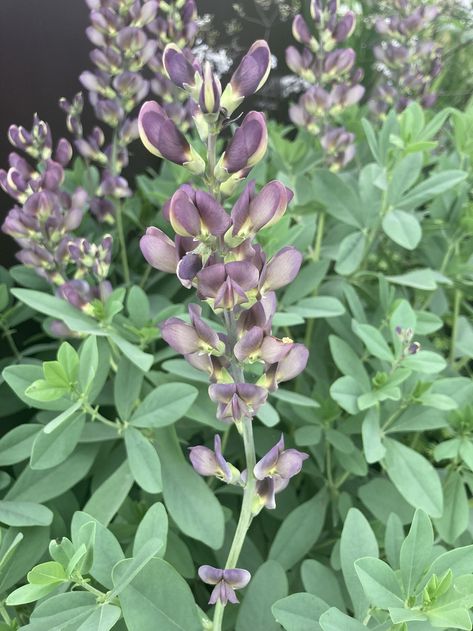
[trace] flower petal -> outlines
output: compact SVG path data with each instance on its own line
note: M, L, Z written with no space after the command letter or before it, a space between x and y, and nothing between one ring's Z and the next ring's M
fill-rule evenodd
M201 565L198 570L198 575L202 581L208 584L215 585L223 579L223 570L209 565Z

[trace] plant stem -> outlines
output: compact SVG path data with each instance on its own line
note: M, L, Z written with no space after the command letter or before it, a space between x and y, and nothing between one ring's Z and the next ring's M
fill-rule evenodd
M98 420L103 423L113 428L118 431L119 427L116 423L108 419L99 413L97 409L92 407L88 402L84 402L82 408L84 412L88 413L91 417L92 421Z
M456 289L454 293L454 300L453 317L452 328L451 341L450 354L449 358L450 364L453 364L455 360L455 346L458 333L458 323L460 312L462 297L462 293L460 289Z
M325 213L321 211L318 218L313 254L311 258L313 262L317 262L320 260L321 250L323 240L325 223ZM315 321L313 318L309 319L306 330L304 341L305 347L310 347ZM311 295L314 296L317 294L317 290L314 290Z
M243 437L247 469L247 477L239 519L232 543L224 569L231 569L236 567L247 533L253 518L253 503L256 487L256 480L254 476L253 471L256 461L253 433L252 420L250 417L243 420ZM213 631L221 631L224 612L224 607L220 601L217 601L214 614L213 623Z
M21 354L18 348L12 335L11 331L1 318L0 320L0 328L4 331L4 336L8 344L16 359L21 359Z
M116 203L116 220L117 230L120 247L121 262L122 262L124 280L126 285L130 285L130 274L128 261L127 254L125 237L123 225L122 210L122 206L121 202L117 200Z

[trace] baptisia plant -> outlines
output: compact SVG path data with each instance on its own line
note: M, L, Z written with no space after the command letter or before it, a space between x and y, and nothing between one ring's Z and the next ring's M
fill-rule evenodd
M292 45L286 49L286 62L290 69L309 85L308 89L300 98L297 104L290 105L289 115L293 123L320 137L320 143L328 166L333 170L337 171L351 161L355 154L354 135L341 126L339 120L343 110L359 102L364 93L364 87L360 84L363 74L362 69L355 69L356 54L352 48L343 48L339 46L353 34L356 23L356 16L351 10L340 15L338 0L310 0L310 11L312 21L309 25L301 14L295 16L292 29L294 37L303 47L302 52Z
M224 91L208 62L202 66L173 44L165 48L163 62L169 78L192 98L196 104L195 126L206 147L205 157L189 142L162 108L155 102L144 103L139 116L140 137L151 153L184 167L194 176L200 176L204 187L199 189L192 183L181 185L162 210L175 233L174 241L157 227L149 227L141 240L141 251L150 265L161 271L175 273L184 287L196 290L197 296L221 321L218 329L205 319L201 305L189 304L189 321L174 317L160 324L163 339L193 366L208 373L210 379L209 396L217 405L217 415L223 426L234 424L242 437L246 463L242 472L224 458L220 437L216 435L213 450L205 446L192 446L189 455L194 469L203 476L214 476L223 481L244 488L240 517L224 569L205 565L199 569L200 579L214 587L209 603L215 604L212 629L220 631L225 604L238 602L235 590L245 587L250 579L249 571L237 567L241 550L253 518L264 508L275 508L275 494L287 486L291 477L298 473L307 455L294 449L286 449L283 438L257 463L253 437L253 417L280 383L292 379L306 367L308 349L288 338L280 339L272 335L271 326L276 307L275 291L293 281L301 267L302 255L292 247L285 247L269 258L257 241L258 232L278 221L285 212L293 194L280 181L271 181L258 191L254 181L245 181L251 170L264 156L267 145L267 130L264 114L254 111L246 114L220 153L221 136L232 131L232 115L247 97L259 90L267 79L271 61L269 48L265 41L256 41L243 58ZM238 196L232 206L229 200L238 189Z

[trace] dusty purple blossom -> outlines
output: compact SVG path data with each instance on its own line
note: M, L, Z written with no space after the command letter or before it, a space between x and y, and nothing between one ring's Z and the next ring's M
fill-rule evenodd
M297 15L293 22L293 36L304 48L300 53L293 45L286 49L286 63L291 70L311 85L300 98L297 104L292 104L289 111L290 117L294 124L305 129L310 133L320 137L320 143L327 165L336 172L350 162L354 156L354 137L343 130L343 142L338 143L335 150L332 138L334 133L340 134L338 119L343 110L359 102L363 96L364 88L359 84L363 73L355 68L356 55L353 49L340 47L350 36L355 28L356 18L353 12L349 11L340 16L338 2L312 2L311 3L311 14L313 22L309 25L302 15Z
M244 569L219 569L208 565L204 565L198 568L199 576L203 582L211 585L215 585L209 600L209 604L215 604L218 600L225 606L228 602L235 604L239 602L234 590L244 588L248 584L251 578L251 573Z
M284 479L289 479L298 474L301 470L303 461L307 459L309 455L294 449L285 449L283 435L274 447L273 447L264 455L262 459L258 461L254 468L254 474L257 480L263 480L268 477L278 476Z
M205 164L203 160L179 130L176 125L167 115L163 108L153 101L148 101L141 108L138 119L139 134L144 145L152 154L188 168L191 172L197 175L203 173Z
M209 386L209 395L211 400L218 403L217 413L217 417L221 420L228 423L232 422L239 423L245 418L252 418L267 398L267 391L263 388L256 385L243 383L238 384L234 383L220 383Z
M208 448L200 445L189 448L189 458L195 471L203 476L214 476L228 484L235 484L239 482L240 478L240 472L232 465L224 459L222 452L220 435L215 435L214 442L214 451Z

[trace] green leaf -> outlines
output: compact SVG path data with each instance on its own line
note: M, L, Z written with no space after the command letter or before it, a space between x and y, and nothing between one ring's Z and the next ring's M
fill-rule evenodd
M161 427L165 427L174 423L185 415L194 402L198 394L198 390L193 386L182 383L170 383L159 386L149 394L137 408L131 418L130 424L140 428L153 427L157 428Z
M338 274L345 275L351 275L356 271L362 262L366 246L366 237L364 233L360 231L356 231L346 236L340 244L336 259L335 269Z
M322 600L311 594L303 593L297 593L277 601L273 604L272 609L273 616L286 631L321 631L321 628L317 621L324 612L328 609L328 605Z
M400 549L400 564L401 576L406 595L412 595L418 583L422 576L431 557L434 540L433 529L429 518L425 512L417 509L409 532Z
M66 461L50 469L44 470L34 470L28 467L24 469L6 495L4 499L15 500L45 502L61 495L70 489L86 475L91 467L97 453L97 447L93 445L80 445Z
M302 407L316 408L320 407L316 400L301 394L281 388L278 388L277 390L271 393L272 397L290 404Z
M160 459L153 445L139 430L129 426L124 433L124 437L130 471L138 485L144 490L149 493L158 493L162 491L161 468Z
M74 540L79 539L79 534L83 526L92 522L95 527L95 541L92 566L88 573L109 590L112 586L112 570L116 563L124 559L124 555L119 543L111 531L93 517L87 513L78 511L74 513L71 525L71 533Z
M366 596L371 604L377 607L384 609L391 607L402 607L403 603L401 588L394 572L385 562L377 558L369 557L365 557L355 561L355 569L362 585Z
M72 630L77 631L78 626L86 620L96 608L96 599L93 594L82 591L76 591L59 594L51 597L36 606L31 616L31 620L30 624L23 627L22 631L63 631L67 628Z
M335 606L342 610L345 610L345 605L340 586L335 574L331 568L314 559L305 559L301 566L301 574L302 582L306 591L318 597L331 606Z
M43 505L27 501L12 501L0 500L0 522L9 526L19 526L23 527L40 526L47 526L51 524L53 519L53 514L51 510Z
M79 383L83 393L88 392L89 388L93 381L97 372L99 358L98 354L97 341L95 336L89 336L85 341L81 347L79 355L80 359L78 376L79 378Z
M441 280L429 267L424 269L415 269L404 274L388 276L384 277L392 283L400 285L428 291L434 291L438 287L437 283Z
M421 172L423 161L423 156L421 152L409 154L400 160L395 166L392 172L388 188L388 201L391 206L395 206L402 196L405 191L415 184Z
M71 344L67 342L63 342L58 350L57 357L58 362L60 363L65 371L69 381L72 383L76 382L78 377L79 361L79 357L77 352Z
M387 524L391 513L395 513L404 525L412 522L414 510L406 501L390 480L385 477L375 477L358 489L358 495L363 503L376 518L383 524Z
M0 442L0 466L6 466L18 463L29 458L36 435L41 431L41 426L36 424L24 424L16 427L3 436Z
M94 517L103 524L106 525L110 522L125 500L133 484L133 478L127 461L125 461L99 486L91 496L84 507L84 511Z
M402 247L409 250L414 250L419 243L422 237L422 230L419 222L414 215L398 209L395 209L388 212L384 217L382 221L382 228L386 235L393 241Z
M34 310L56 319L62 320L71 330L94 335L105 336L106 332L102 329L94 319L84 314L64 300L39 291L15 288L11 290L11 293L22 302Z
M35 365L29 365L25 364L23 365L9 366L3 370L2 375L6 382L15 393L19 399L31 407L48 410L53 410L60 411L65 409L70 406L71 401L65 397L56 401L40 402L28 397L25 393L26 389L34 382L42 378L43 372L39 366Z
M148 297L141 287L137 286L133 286L130 290L127 299L127 307L130 318L135 326L139 328L143 327L148 323L151 318L149 301Z
M63 462L72 454L80 439L85 423L85 413L74 412L50 431L49 424L37 435L32 448L30 465L32 469L41 470L49 469L58 465Z
M414 507L420 508L432 517L441 517L443 510L443 498L442 489L437 472L427 460L420 454L399 442L385 437L386 454L384 463L389 477L404 498Z
M56 584L38 585L34 585L28 584L18 588L7 596L6 604L9 606L17 606L29 603L34 602L46 596L55 590L58 584L57 582Z
M161 368L166 371L181 378L192 381L208 384L209 380L208 375L190 365L186 360L180 359L171 359L173 360L168 360L162 363Z
M387 560L391 567L396 570L399 569L400 561L400 553L401 547L404 541L404 531L402 521L396 513L390 513L387 521L384 542L385 551Z
M256 416L265 426L269 427L273 427L280 422L280 418L278 412L268 401L261 406L256 414Z
M363 342L369 352L374 356L382 360L390 362L394 362L394 356L386 341L378 329L368 324L362 324L353 319L352 324L352 328L354 332Z
M361 121L370 150L372 154L376 161L379 165L383 165L383 161L382 157L380 153L375 131L371 123L367 119L363 118Z
M98 606L77 629L77 631L110 631L115 625L121 617L121 611L120 607L106 603Z
M43 585L58 584L67 580L67 576L62 565L60 563L53 561L49 561L36 566L28 573L27 578L29 583L37 585Z
M112 578L114 586L109 595L110 599L114 598L120 594L138 575L155 555L162 547L163 540L153 537L146 542L132 559L125 559L117 563L114 567L112 573Z
M467 546L459 547L443 553L435 559L429 569L428 576L435 574L440 577L450 570L454 577L470 574L473 566L473 545L469 545Z
M120 603L128 631L143 631L147 629L159 629L159 631L201 631L202 627L191 591L187 584L171 566L161 559L153 558L122 592L120 596ZM127 566L120 564L116 570L124 571Z
M371 408L368 412L363 420L362 427L362 432L363 448L366 460L370 464L377 462L383 459L386 451L382 441L383 434L380 425L379 413L378 409Z
M168 518L163 503L157 502L149 508L145 515L138 526L134 539L133 550L133 554L135 557L138 552L150 538L155 537L162 541L162 545L156 552L154 556L162 557L165 553L168 534Z
M61 364L57 361L47 361L43 363L43 371L45 379L51 386L57 386L57 387L69 389L69 382L67 374L65 370Z
M237 616L236 631L271 631L278 631L279 626L275 621L271 609L272 605L277 601L287 596L288 584L285 572L276 561L270 560L259 567L248 586ZM270 584L271 588L267 589Z
M319 622L323 630L324 631L366 631L366 626L360 622L348 616L335 608L330 608L328 611L321 615Z
M345 307L338 299L330 296L317 296L315 297L305 298L299 301L298 303L287 308L290 312L295 313L306 319L327 318L337 317L345 313Z
M139 369L124 356L120 360L114 382L114 400L119 415L122 420L128 421L132 411L139 398L144 377L144 373Z
M30 385L25 391L26 396L36 401L45 402L52 402L67 396L69 388L51 385L47 380L39 379Z
M350 376L356 380L362 387L366 389L370 387L370 380L363 363L350 345L341 338L330 334L329 339L330 350L336 366L344 375Z
M444 358L440 354L425 350L419 350L416 354L407 356L403 361L403 366L415 371L426 374L435 374L444 370L447 364Z
M183 533L188 536L201 541L213 549L219 549L223 543L224 529L224 514L220 504L205 482L192 468L187 462L182 452L175 432L173 428L165 428L156 431L157 446L162 468L163 495L167 510L172 518Z
M42 429L45 434L50 434L56 432L63 424L67 424L67 421L69 421L71 416L78 410L81 404L78 400L77 402L73 403L69 408L56 417L51 421Z
M327 496L324 490L316 495L310 500L298 506L285 518L274 539L269 552L269 558L278 562L285 570L289 570L302 558L307 554L318 539L323 527L327 505Z
M464 180L467 176L466 172L458 170L444 170L433 175L420 183L409 191L406 195L401 198L397 204L399 208L412 209L416 208L423 204L427 201L451 189Z
M442 539L449 544L454 544L457 538L467 530L469 522L469 501L461 475L455 470L448 472L443 482L444 504L444 509L442 517L435 521L435 525Z
M336 380L330 387L330 395L340 406L350 414L356 414L359 412L358 401L359 396L363 394L364 390L360 383L351 376L345 376Z
M357 509L351 508L348 513L344 523L340 543L340 555L342 571L345 581L353 606L357 618L365 617L369 602L364 593L364 591L357 574L354 563L358 559L365 556L377 557L379 553L378 545L374 534L368 522L362 513ZM326 628L321 624L324 629Z
M154 363L154 359L153 355L144 352L139 348L123 338L116 333L111 333L110 337L118 347L123 354L134 364L140 369L145 372L149 371Z

